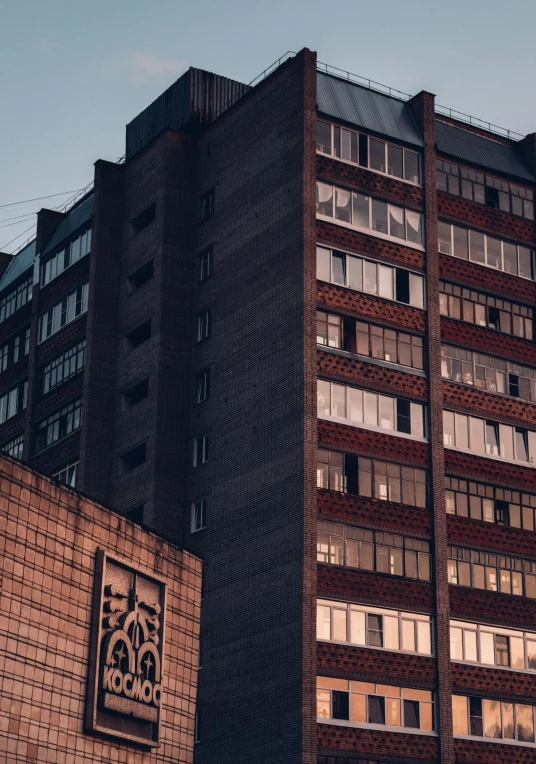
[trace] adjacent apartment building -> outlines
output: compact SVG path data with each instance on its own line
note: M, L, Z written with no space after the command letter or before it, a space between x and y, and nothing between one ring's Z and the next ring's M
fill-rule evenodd
M306 49L281 61L251 88L193 68L127 126L126 158L120 163L96 161L94 190L65 213L39 212L36 240L16 255L0 283L0 446L9 454L174 538L204 560L196 757L197 764L365 764L378 761L397 764L533 762L536 752L536 354L534 342L536 135L517 136L438 110L431 92L409 97L377 90L317 65L315 53Z

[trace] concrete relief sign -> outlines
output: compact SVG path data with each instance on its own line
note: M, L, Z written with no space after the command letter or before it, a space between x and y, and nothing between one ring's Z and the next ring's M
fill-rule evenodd
M91 731L110 735L150 746L159 745L160 715L162 696L162 672L165 601L165 583L149 574L132 567L125 561L98 549L93 610L92 635L86 713L86 728Z

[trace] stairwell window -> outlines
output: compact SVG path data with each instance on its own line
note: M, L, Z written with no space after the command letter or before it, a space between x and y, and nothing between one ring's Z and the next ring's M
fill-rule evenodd
M317 245L317 279L383 298L396 301L419 308L424 309L424 276L401 268L385 265L376 261L354 256L339 250L332 250Z
M205 221L214 214L214 207L215 189L211 189L201 197L200 210L200 215L201 221Z
M193 467L197 467L207 462L209 453L209 444L208 437L209 436L205 435L198 438L194 439L193 462Z
M198 316L197 337L197 341L200 342L210 337L212 329L212 319L211 308L202 312Z

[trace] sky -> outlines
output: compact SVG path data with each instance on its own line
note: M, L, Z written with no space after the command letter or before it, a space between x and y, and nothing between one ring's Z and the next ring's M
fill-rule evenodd
M13 252L33 233L34 213L42 207L59 207L93 179L93 163L99 158L114 161L124 154L124 126L192 65L248 83L288 50L297 51L306 46L318 53L318 60L412 94L424 89L436 94L436 102L523 134L536 131L536 99L533 86L536 52L532 34L536 24L536 0L381 0L197 0L90 0L0 0L0 251ZM58 196L19 205L15 203L54 194Z

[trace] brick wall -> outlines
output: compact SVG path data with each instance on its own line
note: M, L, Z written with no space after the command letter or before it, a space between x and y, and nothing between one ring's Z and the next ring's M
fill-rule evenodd
M434 658L380 650L376 650L319 641L317 645L317 673L322 676L336 676L355 680L375 682L430 689L435 689L436 675Z
M92 762L128 761L134 764L192 762L200 604L201 560L137 525L9 459L0 456L0 548L3 561L0 606L0 759L7 764L75 761L84 764ZM148 751L84 732L84 714L96 549L102 548L164 578L167 584L166 633L164 652L165 689L162 706L161 747Z
M360 454L366 456L373 456L416 466L426 466L428 461L428 448L426 443L421 442L410 439L404 439L370 430L364 429L327 420L319 419L318 424L318 435L319 443L323 448L332 446L337 449ZM401 454L401 440L403 440L404 448Z

